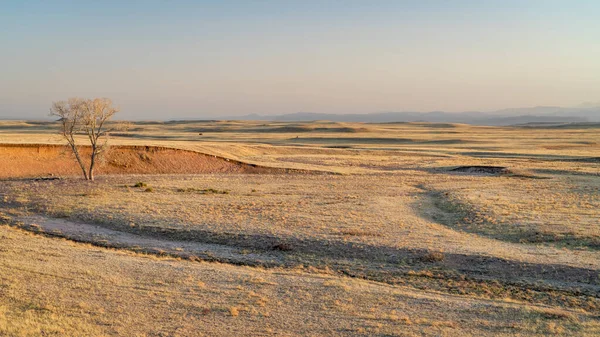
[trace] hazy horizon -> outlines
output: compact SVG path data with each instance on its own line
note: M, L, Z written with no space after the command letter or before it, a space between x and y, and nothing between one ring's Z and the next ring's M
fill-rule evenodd
M303 111L319 113L370 113L388 111L491 111L508 108L543 106L571 107L600 100L600 46L597 42L600 31L600 3L593 1L455 1L451 3L440 1L327 1L281 2L272 1L180 2L144 1L118 2L4 2L0 17L3 73L0 77L0 118L46 119L51 102L74 96L91 97L110 97L121 109L118 119L214 118L252 114L277 115Z

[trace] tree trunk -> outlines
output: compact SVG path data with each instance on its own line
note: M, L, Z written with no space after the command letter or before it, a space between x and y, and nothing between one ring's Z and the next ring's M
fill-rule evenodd
M92 146L92 151L90 164L89 171L87 178L89 180L93 181L94 179L94 173L95 161L97 152L97 148L93 147Z
M78 152L77 148L74 143L70 143L72 150L75 155L76 158L79 165L82 170L84 177L84 179L89 180L89 178L85 167Z

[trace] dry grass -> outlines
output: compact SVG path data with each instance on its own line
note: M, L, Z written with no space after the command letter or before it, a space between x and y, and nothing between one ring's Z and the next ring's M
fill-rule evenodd
M0 335L129 335L133 336L271 334L358 335L599 335L600 254L597 221L600 216L600 170L597 152L600 136L596 129L555 129L551 140L543 129L470 127L464 125L396 124L220 122L158 123L138 122L130 134L114 137L113 144L175 147L273 167L331 171L342 175L267 174L263 175L229 174L130 176L101 177L93 184L76 179L43 181L25 180L2 181L0 192L5 214L0 215L5 223L35 213L94 224L163 241L175 240L172 247L124 247L154 255L144 256L31 235L12 228L0 227ZM19 143L56 142L48 125L5 122L0 123L0 142ZM472 171L452 172L452 167L478 165L507 167L512 174L492 174ZM227 246L227 255L216 249L189 253L188 248L195 243ZM40 232L52 227L43 219L22 226ZM269 267L254 268L194 261L201 259ZM110 237L86 238L97 245L111 247ZM50 236L68 236L72 234L54 229L46 231ZM145 163L155 161L151 156L138 158Z
M432 188L438 188L436 195L437 205L455 215L454 219L449 222L452 226L504 240L525 243L548 243L569 248L587 248L596 250L600 249L600 237L597 230L597 220L600 216L600 196L597 192L600 187L600 178L587 176L567 177L556 176L551 180L522 180L517 183L510 181L491 181L483 182L476 187L458 188L446 184L432 185Z
M399 331L421 335L496 335L500 332L518 336L545 335L549 329L592 336L599 331L598 323L588 314L564 310L533 307L525 304L497 301L491 302L412 290L408 288L289 270L267 270L221 264L199 263L108 250L62 240L46 238L2 226L0 232L2 247L0 258L0 335L25 336L53 335L58 336L102 336L107 335L147 336L176 334L180 336L280 334L345 335L358 326L364 333L372 335L395 335ZM307 317L319 317L319 324L311 324Z

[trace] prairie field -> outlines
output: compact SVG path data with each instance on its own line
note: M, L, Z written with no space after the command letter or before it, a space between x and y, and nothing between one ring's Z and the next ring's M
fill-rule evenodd
M496 127L433 123L370 123L213 121L129 122L128 130L110 135L111 148L98 169L96 182L84 181L74 160L52 122L0 121L0 336L271 336L495 336L600 335L600 124L539 125Z

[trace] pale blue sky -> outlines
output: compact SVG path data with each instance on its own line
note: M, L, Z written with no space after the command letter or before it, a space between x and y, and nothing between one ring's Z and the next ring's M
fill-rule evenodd
M121 118L149 119L190 117L211 118L252 113L279 114L303 111L331 113L365 113L381 111L483 110L540 105L572 105L600 99L600 1L511 1L284 1L4 1L0 0L0 117L44 118L52 101L75 96L112 98L122 109Z

